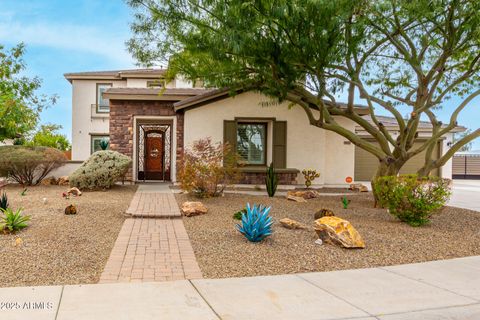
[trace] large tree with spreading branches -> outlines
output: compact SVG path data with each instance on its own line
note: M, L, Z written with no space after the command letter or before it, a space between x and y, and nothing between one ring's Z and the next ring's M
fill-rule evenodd
M455 142L447 152L437 159L432 156L436 144L456 127L459 114L480 92L480 0L357 0L128 0L129 5L135 10L135 20L132 27L134 34L128 43L129 49L141 65L168 64L170 77L180 74L193 81L200 79L208 86L235 90L255 90L280 101L287 101L304 109L311 125L335 132L379 159L378 175L395 175L408 160L421 153L425 153L424 165L419 170L419 175L427 175L434 169L443 166L457 150L480 135L480 129L475 130ZM398 121L399 135L394 137L377 117L380 109L391 114ZM370 134L374 141L360 137L337 122L338 117L350 119ZM418 139L418 130L421 118L431 122L433 133L426 141ZM354 105L361 100L369 109L370 122L358 113ZM446 124L438 120L438 111L441 107L450 111L450 119ZM347 101L346 107L340 107L336 100L342 91ZM449 102L450 96L459 96L461 101L457 106ZM401 116L403 108L409 108L408 117Z

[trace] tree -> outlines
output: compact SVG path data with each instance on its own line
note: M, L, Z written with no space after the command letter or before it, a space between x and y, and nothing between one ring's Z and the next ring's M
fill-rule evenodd
M402 166L412 157L424 151L426 155L423 167L417 172L424 177L434 169L443 166L454 153L480 135L480 129L474 130L455 143L444 155L435 160L432 156L436 144L457 125L458 114L480 93L478 88L480 65L480 2L476 0L380 0L376 1L326 0L309 1L301 0L221 0L217 1L193 0L128 0L129 4L136 12L132 29L135 36L128 42L129 50L141 64L169 63L169 77L181 74L193 81L200 79L208 86L230 88L233 94L237 90L255 90L280 101L287 100L305 111L311 125L335 132L376 157L379 161L377 176L397 174ZM395 138L377 118L379 108L392 115L399 124L399 134ZM336 117L349 118L371 135L375 143L360 137L337 122ZM418 129L421 119L428 119L433 127L432 136L418 147ZM355 102L362 99L370 112L370 122L356 111ZM438 108L448 108L451 115L446 125L437 119ZM346 92L348 99L344 107L336 101L339 92ZM463 98L459 105L454 106L446 102L453 94ZM402 107L409 109L409 117L405 120L401 114Z
M22 58L25 52L25 46L20 44L7 51L0 43L0 142L6 139L12 139L19 138L34 130L39 120L40 113L45 107L56 102L56 96L49 97L42 95L37 95L36 92L41 86L41 80L37 77L30 78L26 76L21 75L26 67L25 63Z
M34 134L31 140L25 143L26 145L37 146L42 146L55 148L64 151L68 151L71 147L70 143L65 135L59 133L58 130L62 128L62 125L48 124L46 125L41 125L39 130Z

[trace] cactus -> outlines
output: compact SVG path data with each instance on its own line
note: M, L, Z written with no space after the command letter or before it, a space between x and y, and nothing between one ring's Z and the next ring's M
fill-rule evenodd
M270 198L274 196L277 189L278 182L278 178L272 163L271 163L269 167L266 170L266 176L265 180L267 192Z
M8 198L6 192L3 192L1 197L0 198L0 211L1 209L5 210L9 207Z
M105 138L104 138L100 141L99 145L102 150L107 150L107 149L109 145L109 140Z
M348 200L345 196L341 199L342 203L344 209L348 209L348 206L351 201L352 200Z
M251 207L247 203L247 212L242 215L242 225L238 224L236 226L237 230L245 236L249 241L254 242L258 242L262 240L266 237L272 234L271 226L273 223L272 218L268 215L271 207L266 208L266 207L260 205L258 206L254 205Z

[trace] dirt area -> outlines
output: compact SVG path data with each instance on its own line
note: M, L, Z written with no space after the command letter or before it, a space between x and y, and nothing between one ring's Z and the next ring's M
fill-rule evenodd
M342 208L340 196L325 196L302 203L291 202L279 197L271 198L259 196L228 194L223 197L201 200L210 210L206 215L183 219L204 277L215 278L266 275L362 268L410 263L475 255L480 255L480 213L462 209L447 207L433 217L430 225L418 228L414 228L398 221L384 210L373 208L373 199L370 192L347 196L352 202L347 210ZM345 249L328 244L318 245L313 242L318 238L313 230L314 212L322 208L330 208L338 216L350 221L362 236L366 244L366 249ZM272 206L271 214L275 222L273 226L273 235L259 243L249 243L235 228L235 224L240 222L232 218L233 213L243 208L247 202ZM282 227L277 221L285 216L310 226L310 230L289 230ZM176 194L179 205L188 200L193 201L199 200L186 195Z
M125 218L124 214L137 187L133 186L117 186L108 191L86 192L80 197L73 197L68 200L62 198L62 194L69 187L53 186L45 186L29 187L24 196L21 195L23 188L16 186L7 186L6 190L12 209L25 208L24 213L31 216L30 226L15 234L0 234L0 287L92 283L97 282ZM65 215L64 210L66 206L72 204L76 205L79 212L75 215ZM17 238L21 238L21 243L17 244Z

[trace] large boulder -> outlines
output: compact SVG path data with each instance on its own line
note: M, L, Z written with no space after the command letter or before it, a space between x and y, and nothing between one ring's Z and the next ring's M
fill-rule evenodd
M365 244L361 236L355 228L346 220L333 216L328 216L319 219L315 221L314 228L320 239L325 242L341 246L345 248L364 248Z
M188 217L206 214L208 210L204 204L200 202L184 202L181 207L182 214Z
M71 187L76 187L81 190L88 189L92 190L101 189L109 189L118 181L124 177L130 167L131 161L130 157L114 151L106 150L104 151L98 151L92 154L89 159L85 161L82 165L69 176L69 182Z

